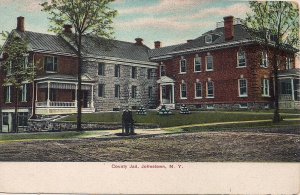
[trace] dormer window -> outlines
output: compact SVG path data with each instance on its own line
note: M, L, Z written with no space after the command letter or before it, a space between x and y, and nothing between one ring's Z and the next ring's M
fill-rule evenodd
M212 43L212 35L206 35L205 38L205 43Z

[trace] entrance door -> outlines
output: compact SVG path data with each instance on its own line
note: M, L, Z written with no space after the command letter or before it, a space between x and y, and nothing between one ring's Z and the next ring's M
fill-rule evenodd
M88 91L84 90L86 91L82 91L82 106L83 108L87 108L88 106Z

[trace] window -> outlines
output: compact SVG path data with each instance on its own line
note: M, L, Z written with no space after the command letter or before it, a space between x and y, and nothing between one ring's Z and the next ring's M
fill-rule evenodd
M281 94L286 95L291 95L292 93L292 85L290 81L288 80L282 80L280 83Z
M240 79L238 80L239 90L239 97L247 97L247 80L245 79Z
M98 97L105 97L105 85L103 84L99 84L98 87Z
M58 62L58 61L57 57L51 56L46 56L44 59L44 64L46 72L57 72Z
M131 89L131 96L132 98L136 98L137 96L137 86L132 86Z
M23 68L27 68L28 66L28 56L24 56L24 61Z
M207 98L214 98L214 83L212 81L208 81L207 84Z
M147 69L147 78L149 79L153 79L154 77L155 72L154 71L156 70L152 69Z
M185 83L184 83L180 85L181 97L181 99L186 99L187 97L187 87Z
M262 79L262 87L261 85L262 92L262 96L269 96L269 80L267 79Z
M207 107L207 109L214 109L214 105L212 104L208 104Z
M212 71L213 69L213 58L210 54L209 56L206 56L206 71Z
M201 70L201 57L195 57L194 60L194 72L200 72Z
M120 77L120 65L115 65L114 69L114 73L115 77Z
M120 85L115 85L115 96L116 98L120 98Z
M246 109L248 108L248 104L246 103L241 103L240 105L239 103L239 108Z
M154 87L150 86L148 88L148 97L149 99L153 99L153 88Z
M268 59L267 52L262 52L262 56L261 67L265 67L264 68L268 67Z
M212 35L206 35L205 38L205 43L212 43Z
M165 76L165 65L161 65L160 68L160 76Z
M19 112L18 115L18 126L27 126L28 124L27 125L28 117L28 113L26 112Z
M21 100L22 102L26 102L28 99L28 93L29 95L28 90L28 84L23 84L21 88Z
M105 64L103 63L98 63L98 75L104 76L105 74Z
M246 67L246 56L244 51L240 51L237 53L237 58L238 60L237 64L238 62L238 67Z
M201 98L202 96L202 84L200 83L195 83L195 98Z
M180 73L186 73L186 59L181 59L180 62Z
M286 60L286 70L292 69L292 59L289 57L287 57Z
M12 73L12 62L10 61L6 71L6 74L9 75Z
M9 125L9 113L5 112L3 112L2 115L2 124L5 125Z
M136 79L137 77L137 67L132 67L131 72L131 78Z
M11 91L12 87L10 86L5 86L4 89L5 93L4 91L5 95L5 101L6 103L10 103L12 99L12 89Z

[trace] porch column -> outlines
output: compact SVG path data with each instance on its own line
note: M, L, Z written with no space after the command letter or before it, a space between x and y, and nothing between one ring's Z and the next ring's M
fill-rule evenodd
M295 79L291 78L291 84L292 98L293 102L295 100L294 91L294 80Z
M163 104L162 99L162 84L160 84L160 104L162 105Z
M174 83L171 84L172 88L172 104L175 104L175 90Z
M75 106L77 109L77 102L78 104L77 97L78 84L75 84Z
M38 87L38 83L36 83L35 92L35 98L34 96L36 103L37 101L37 97Z
M50 81L48 81L48 88L47 101L47 107L50 107Z
M95 86L91 85L91 108L94 108L94 104L93 91L94 87Z

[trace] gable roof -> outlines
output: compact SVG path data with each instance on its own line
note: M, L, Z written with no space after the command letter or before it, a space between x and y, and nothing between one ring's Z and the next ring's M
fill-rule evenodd
M83 46L83 54L87 56L102 56L119 58L123 58L131 60L145 61L148 62L149 60L148 52L149 48L147 46L143 45L138 45L134 43L116 40L110 40L98 37L92 36L84 36L82 40Z
M29 50L36 51L44 52L57 53L67 54L76 55L75 50L61 37L57 35L53 35L28 31L22 32L15 30L21 37L28 41Z
M175 52L175 53L179 53L182 51L191 49L202 48L217 45L235 42L240 41L250 40L251 38L250 34L247 31L241 24L237 24L235 25L234 26L234 35L233 39L229 41L225 41L224 28L225 27L221 27L214 29L216 30L211 30L201 35L201 36L186 43L155 49L153 49L149 51L150 55L150 58L153 58L163 56L170 55ZM211 35L213 36L212 41L213 39L212 43L205 43L205 36L207 35Z

